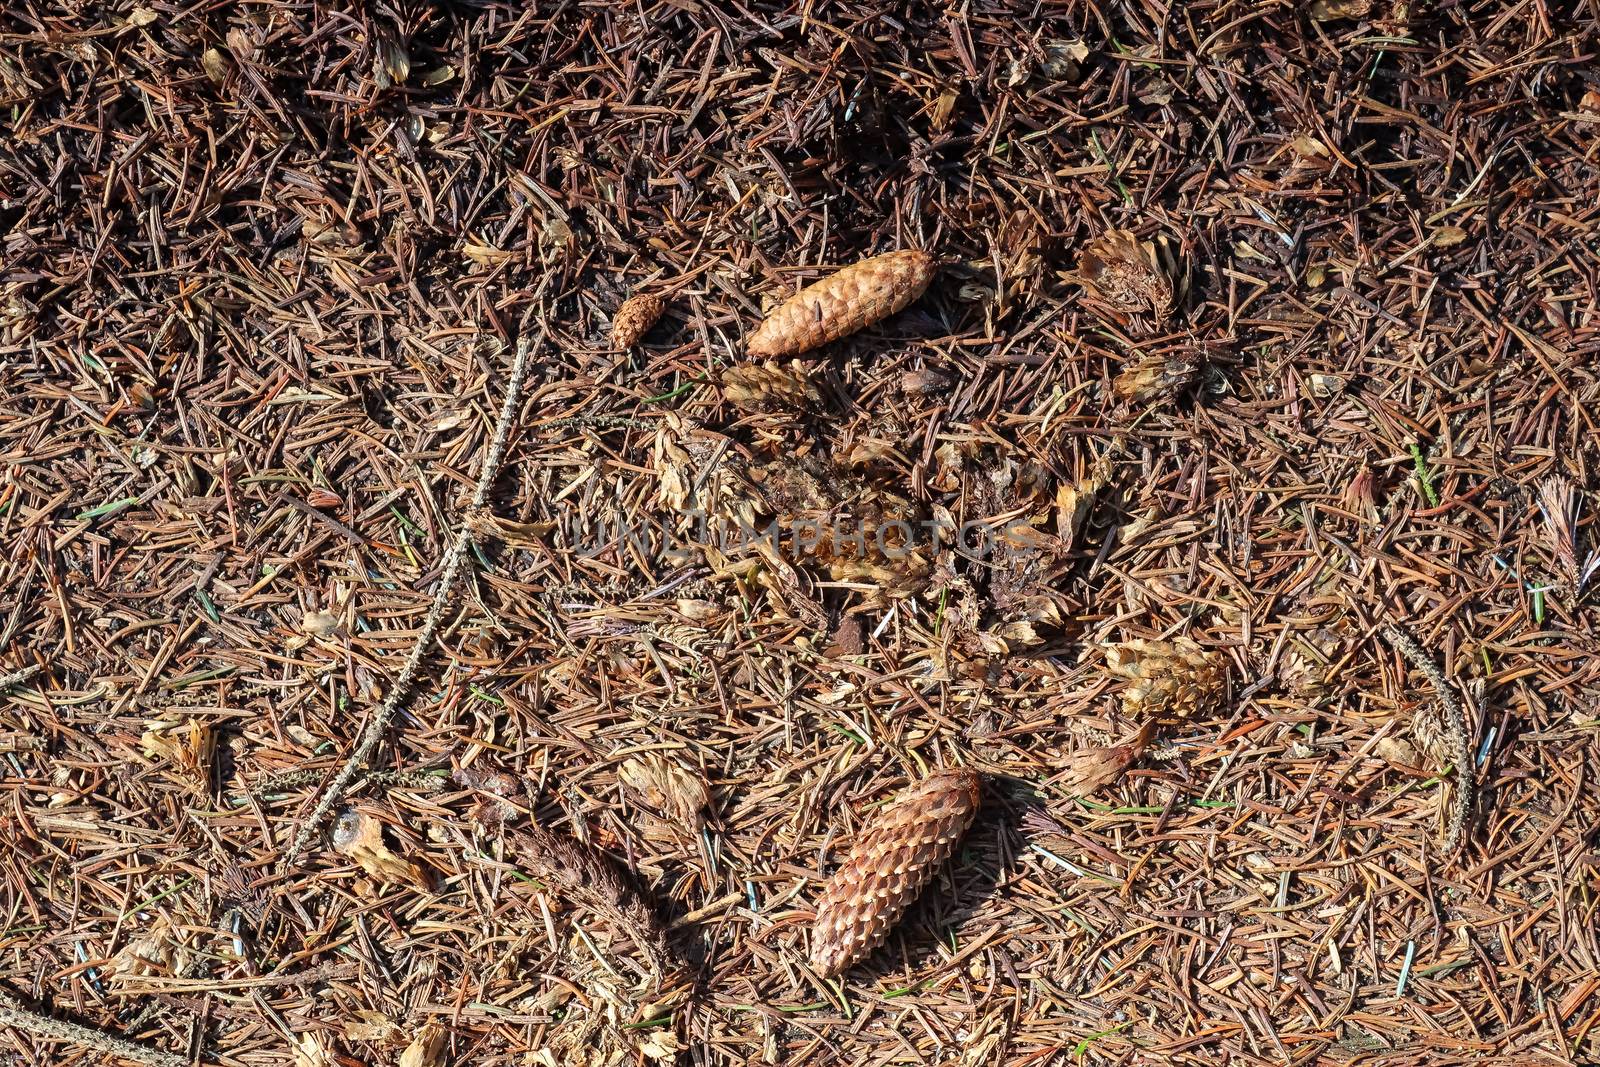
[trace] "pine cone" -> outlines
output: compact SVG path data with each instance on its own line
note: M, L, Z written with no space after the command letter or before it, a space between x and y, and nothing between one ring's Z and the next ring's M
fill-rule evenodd
M926 290L937 270L937 261L925 251L909 250L889 253L859 261L803 289L771 312L747 341L746 352L753 357L795 356L857 331L905 308Z
M724 372L722 379L725 398L738 408L749 411L768 411L784 408L801 408L819 398L801 362L793 361L786 367L772 361L759 364L752 363L735 366Z
M855 841L849 857L828 882L817 906L810 959L813 969L826 978L837 975L882 943L941 863L950 856L974 818L980 799L980 777L970 769L959 768L936 772L901 795L892 805L877 815Z
M1141 723L1150 719L1183 720L1206 708L1220 695L1224 684L1225 668L1220 655L1206 652L1189 638L1177 637L1170 641L1135 639L1107 649L1106 668L1114 675L1133 682L1122 694L1122 711L1130 719Z
M665 310L665 301L661 296L647 293L638 293L628 298L620 305L613 318L612 325L612 344L616 349L628 349L639 343L660 318Z

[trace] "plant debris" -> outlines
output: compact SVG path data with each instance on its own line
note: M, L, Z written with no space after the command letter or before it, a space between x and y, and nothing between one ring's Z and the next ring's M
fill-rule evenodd
M830 4L378 4L19 0L0 5L0 586L2 1061L284 1067L304 1048L334 1065L390 1064L436 1027L447 1066L866 1063L1282 1067L1286 1064L1585 1063L1600 1060L1596 854L1600 728L1596 172L1600 118L1594 12L1577 4L1317 2ZM981 770L985 809L879 950L823 982L809 965L811 903L882 801L940 766ZM368 867L327 844L347 808L370 818ZM612 337L626 297L671 303L638 338ZM1382 634L1404 626L1448 687Z
M928 288L938 268L935 258L923 250L907 250L883 254L854 263L803 289L770 312L746 342L745 351L753 358L797 355L856 332L906 308Z
M404 882L425 892L430 888L428 878L417 864L403 859L390 850L384 842L381 823L371 815L352 809L343 813L336 822L331 836L334 850L354 861L381 886Z

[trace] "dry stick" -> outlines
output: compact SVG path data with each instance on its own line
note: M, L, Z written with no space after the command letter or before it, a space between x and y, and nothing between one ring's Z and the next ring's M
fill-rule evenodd
M1454 757L1457 780L1443 851L1448 858L1462 842L1469 819L1475 791L1474 755L1470 744L1469 727L1463 707L1443 672L1425 652L1417 641L1401 627L1391 624L1383 627L1384 635L1414 667L1427 677L1443 706L1446 731L1455 751Z
M39 1036L47 1040L65 1042L91 1049L102 1054L154 1067L192 1067L187 1057L150 1048L93 1028L43 1015L23 1006L7 993L0 993L0 1027L12 1028Z
M315 807L301 827L286 855L286 863L293 864L303 853L329 812L340 800L362 766L377 747L409 693L412 684L443 617L451 593L472 538L468 524L463 521L445 555L431 605L415 643L392 688L344 764L319 797ZM519 401L531 344L525 339L520 339L491 444L485 459L467 513L483 508L490 486L495 479ZM542 345L548 330L543 328L535 344Z
M28 679L43 669L41 664L33 664L7 674L0 677L0 693L8 690Z

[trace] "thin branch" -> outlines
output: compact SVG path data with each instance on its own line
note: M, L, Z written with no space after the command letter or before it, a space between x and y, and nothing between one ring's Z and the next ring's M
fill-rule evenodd
M334 806L339 802L358 773L376 749L409 694L425 653L433 642L472 538L469 524L462 521L446 553L429 610L413 648L382 705L367 726L350 755L318 799L287 852L286 862L291 865L300 857ZM531 344L524 338L519 341L495 430L468 509L468 515L483 507L497 473L521 395ZM548 330L542 329L535 345L542 345Z
M633 941L653 971L656 983L675 969L662 924L614 864L605 856L536 825L506 837L525 868L535 877L560 890L610 921L617 930Z
M87 1026L57 1019L25 1007L7 993L0 992L0 1026L30 1033L48 1040L68 1043L90 1049L102 1054L153 1067L192 1067L187 1057L150 1048Z
M1391 624L1383 627L1384 635L1414 667L1425 675L1437 694L1443 708L1445 729L1452 746L1457 781L1443 848L1445 856L1452 855L1462 843L1469 820L1475 792L1475 761L1470 739L1470 728L1463 707L1443 672L1414 638L1401 627Z
M0 694L27 680L42 670L42 664L32 664L11 672L0 677Z

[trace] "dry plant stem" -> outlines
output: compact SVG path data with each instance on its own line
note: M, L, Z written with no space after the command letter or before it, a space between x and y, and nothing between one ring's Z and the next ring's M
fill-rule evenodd
M367 726L347 760L320 795L313 810L302 825L287 854L286 863L293 864L303 852L333 807L340 801L353 779L375 750L407 697L424 655L435 636L471 540L470 528L463 522L446 552L430 608L413 648L382 705ZM473 511L483 507L497 471L520 399L530 347L542 346L547 331L543 330L532 346L525 337L519 341L493 437L468 508Z
M156 1067L192 1067L187 1057L149 1048L86 1026L56 1019L27 1008L5 993L0 993L0 1027L12 1028L50 1040L64 1042L90 1049L107 1056Z
M1468 724L1463 707L1442 671L1410 634L1397 625L1386 625L1383 630L1385 637L1413 666L1427 677L1443 706L1445 726L1453 748L1457 781L1443 848L1445 856L1453 855L1464 839L1475 792L1475 771Z

